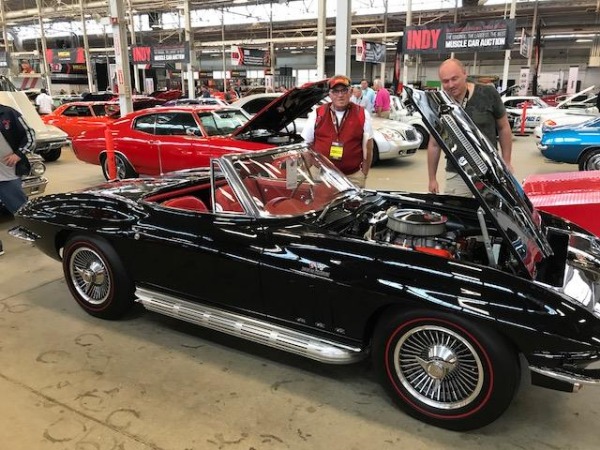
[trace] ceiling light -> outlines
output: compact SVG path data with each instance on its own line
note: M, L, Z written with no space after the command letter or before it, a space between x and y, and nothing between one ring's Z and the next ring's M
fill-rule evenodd
M574 42L579 43L588 43L593 42L593 39L578 39Z

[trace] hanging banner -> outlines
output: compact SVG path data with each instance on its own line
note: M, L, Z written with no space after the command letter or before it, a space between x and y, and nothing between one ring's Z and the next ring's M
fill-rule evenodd
M180 44L149 47L144 47L136 46L131 48L131 62L138 64L160 64L177 62L184 63L189 63L189 43L187 42Z
M0 52L0 68L8 68L9 66L10 61L9 54L8 52Z
M524 57L525 58L529 58L531 55L533 39L531 36L529 36L525 29L522 29L520 45L520 55Z
M571 66L569 69L569 73L568 78L566 94L575 94L577 91L578 72L579 68L578 66Z
M184 43L179 45L175 45L161 46L152 47L153 55L153 62L172 62L189 63L189 42Z
M530 72L530 69L527 67L522 67L520 71L519 84L519 88L518 95L522 96L526 96L528 92Z
M233 66L238 66L242 65L246 66L250 66L271 67L271 58L269 50L253 49L246 48L234 45L231 45L231 62Z
M83 47L79 48L53 49L46 49L46 58L48 63L51 64L69 63L78 64L85 64L85 57L84 48Z
M507 50L511 48L514 42L516 23L515 19L499 20L477 21L452 24L445 24L405 27L403 43L403 52L409 54L438 53L485 51Z
M357 39L356 50L356 61L362 62L379 63L384 63L386 56L386 48L385 44L381 43L372 42L361 39Z
M401 95L403 88L401 77L402 63L402 38L400 38L397 44L395 59L394 63L393 82L392 80L393 88L393 92L397 95Z

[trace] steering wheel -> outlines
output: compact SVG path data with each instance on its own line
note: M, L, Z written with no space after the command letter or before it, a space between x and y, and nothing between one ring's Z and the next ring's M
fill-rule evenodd
M298 192L301 185L307 181L306 179L302 179L301 181L297 183L297 185L294 189L290 195L289 199L296 199L296 195ZM314 192L312 184L309 184L309 188L308 190L309 196L307 199L307 204L313 203L314 199ZM303 201L303 199L299 198L297 200Z
M300 200L286 197L276 197L267 202L265 206L265 210L271 214L278 215L289 215L300 214L305 212L305 207L304 203Z

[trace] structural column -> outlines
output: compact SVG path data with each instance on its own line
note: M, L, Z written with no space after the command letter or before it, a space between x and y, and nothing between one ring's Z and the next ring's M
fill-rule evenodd
M133 107L131 95L131 86L129 64L128 51L126 39L126 34L122 0L109 0L110 14L110 23L112 27L113 39L115 50L116 71L120 110L122 116L133 111Z
M191 22L190 0L184 0L184 13L185 35L185 42L187 42L189 47L189 62L187 65L187 74L188 96L191 99L195 98L195 92L194 73L193 69L196 58L195 59L194 40Z
M503 91L507 89L508 85L509 68L511 56L511 50L505 50L505 59L503 72L502 87ZM514 20L516 13L516 0L512 0L509 18Z
M317 31L317 59L316 63L317 71L317 79L322 79L326 77L325 68L325 53L326 31L326 8L327 0L318 0L318 8Z
M42 0L36 0L38 12L38 21L40 29L40 37L42 50L41 65L41 73L45 80L46 89L51 93L51 80L48 69L48 64L46 50L47 52L47 45L44 28L44 24L42 18Z
M336 28L335 51L335 74L344 74L350 77L350 66L351 30L351 0L337 0L337 13Z
M402 81L403 85L408 85L408 60L409 56L405 53L403 56L403 60ZM406 27L411 26L412 24L412 0L407 0L407 4Z
M91 60L90 55L89 42L87 32L86 21L84 9L84 0L80 0L80 12L82 27L85 60L88 83L88 88L89 92L96 92L96 88L94 83L94 79Z

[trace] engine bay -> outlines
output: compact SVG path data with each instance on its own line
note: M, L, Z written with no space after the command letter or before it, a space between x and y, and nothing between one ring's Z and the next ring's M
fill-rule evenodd
M503 246L503 239L490 229L491 235L486 235L476 222L467 224L458 217L444 215L434 211L423 209L391 206L386 209L374 212L366 211L358 215L358 219L345 229L347 234L367 240L445 258L497 267L504 266L513 270L516 263Z

